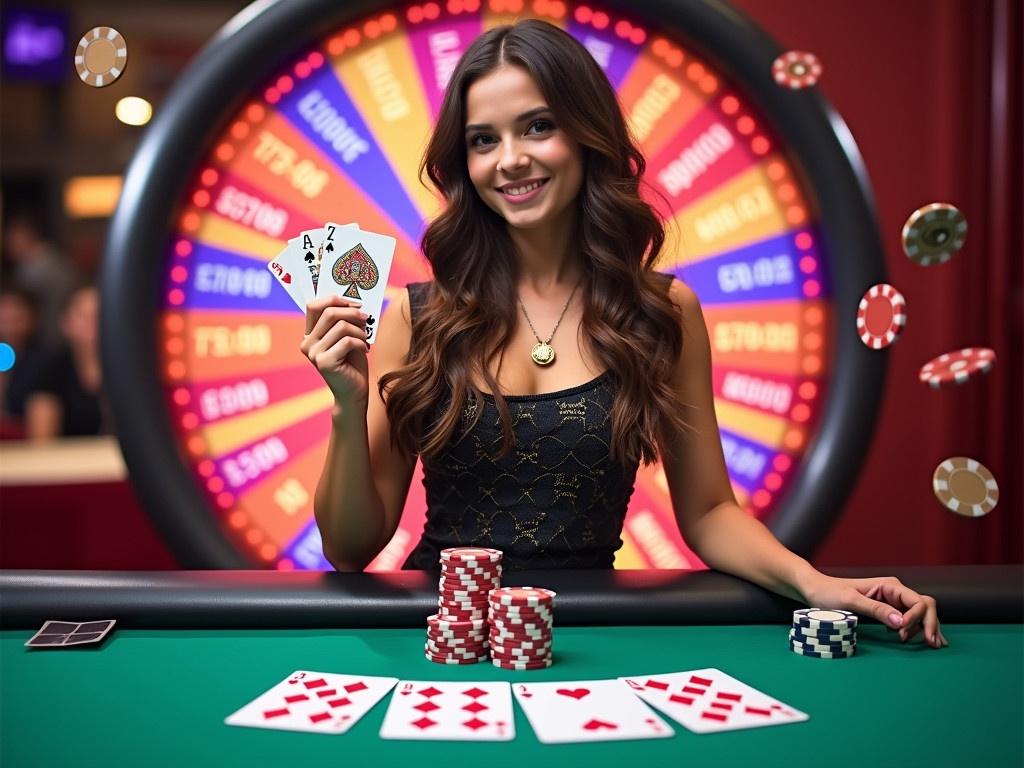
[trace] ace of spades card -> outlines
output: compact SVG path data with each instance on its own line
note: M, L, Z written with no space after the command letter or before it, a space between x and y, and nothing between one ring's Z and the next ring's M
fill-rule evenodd
M325 254L325 264L330 270L321 270L321 277L319 281L318 296L336 295L362 302L361 309L370 316L366 322L367 342L372 345L376 342L378 321L381 312L396 242L395 238L359 229L349 229L336 232L334 258L329 263Z

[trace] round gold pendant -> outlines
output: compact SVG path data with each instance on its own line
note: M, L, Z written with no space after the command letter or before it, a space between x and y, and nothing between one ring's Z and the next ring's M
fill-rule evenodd
M532 350L531 356L534 362L539 365L547 365L553 362L555 358L555 350L548 344L542 342L535 345Z

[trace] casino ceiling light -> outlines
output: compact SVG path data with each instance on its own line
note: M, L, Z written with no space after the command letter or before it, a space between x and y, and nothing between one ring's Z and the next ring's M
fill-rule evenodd
M115 108L116 117L123 123L134 126L141 126L147 124L150 120L152 116L152 105L146 100L140 97L130 96L119 99Z

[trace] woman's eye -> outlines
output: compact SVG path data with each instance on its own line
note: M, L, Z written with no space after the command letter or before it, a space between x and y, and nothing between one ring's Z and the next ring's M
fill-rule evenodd
M469 143L471 147L481 146L481 144L478 140L491 138L485 134L477 134L471 138Z
M536 126L541 126L540 130L542 131L549 130L554 127L552 123L548 120L543 119L539 119L534 121L530 126L530 131Z

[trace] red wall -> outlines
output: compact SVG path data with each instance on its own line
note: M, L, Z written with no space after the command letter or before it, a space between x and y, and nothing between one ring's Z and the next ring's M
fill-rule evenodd
M1021 220L1020 90L1021 14L1017 0L861 0L856 3L817 2L812 0L733 0L786 48L814 51L823 61L824 73L818 87L844 118L862 152L874 189L890 281L906 296L909 320L901 339L889 352L889 372L879 423L865 466L840 521L815 559L821 564L895 564L1015 562L1022 561L1021 394L1022 306L1020 232L1009 241L1011 216L1018 228ZM967 243L958 257L945 265L921 268L903 256L899 238L905 218L917 207L936 200L954 203L970 222ZM931 475L938 462L955 455L973 456L991 469L1000 485L1001 499L994 513L972 521L947 512L932 496ZM982 380L951 389L931 390L916 381L917 368L939 353L967 346L991 346L1000 357L994 371ZM994 109L993 60L1008 68L1010 101L1003 115ZM993 46L1009 45L1008 55L993 50Z

